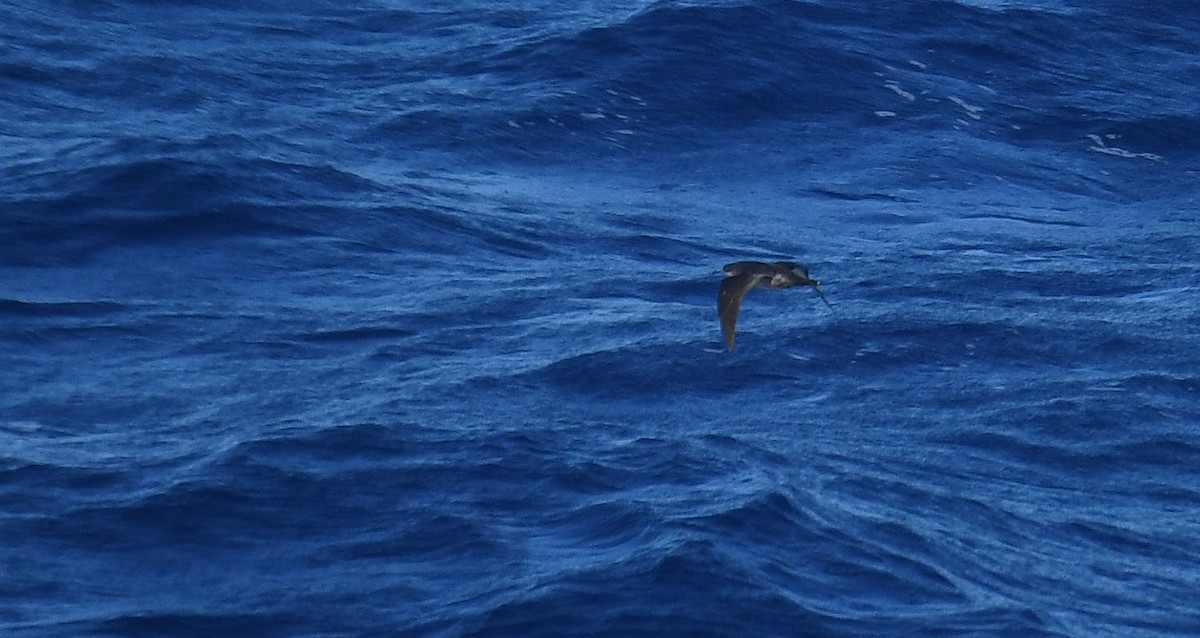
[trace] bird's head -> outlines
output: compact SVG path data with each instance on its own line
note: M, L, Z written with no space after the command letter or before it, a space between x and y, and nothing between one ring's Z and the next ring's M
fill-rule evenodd
M789 271L801 279L804 284L816 286L820 284L819 280L811 278L807 267L793 262L786 262L782 261L775 264Z

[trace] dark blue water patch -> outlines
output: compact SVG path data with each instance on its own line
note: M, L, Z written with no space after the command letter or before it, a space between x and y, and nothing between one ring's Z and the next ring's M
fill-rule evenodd
M848 599L858 598L864 590L889 591L901 605L961 604L965 598L957 586L931 566L937 563L937 554L920 532L896 523L882 522L870 525L872 529L844 530L835 527L814 510L820 506L813 502L809 511L803 511L793 499L777 490L757 496L744 505L727 509L714 515L688 519L688 526L738 547L744 547L741 559L762 570L768 581L795 591L802 599L810 588L831 588ZM813 572L823 574L818 579L812 576ZM862 543L865 538L874 539L869 543Z
M711 258L712 248L710 244L692 238L643 233L625 234L615 237L602 237L594 244L598 249L637 258L648 264L659 262L691 265L707 261Z
M1104 464L1114 460L1100 447L1078 448L1073 450L1058 443L1043 439L1034 432L1006 433L971 430L945 437L944 441L975 457L995 460L1008 467L1027 467L1036 466L1049 469L1047 476L1051 476L1057 471L1077 475L1084 473L1095 478L1103 478L1110 475Z
M0 500L6 511L26 513L44 511L49 502L85 501L101 497L115 489L127 487L132 484L131 476L124 471L104 468L76 467L44 463L36 463L13 458L0 458L0 482L4 487L0 491Z
M1198 556L1185 548L1170 544L1166 544L1150 530L1130 528L1108 522L1093 520L1076 520L1061 523L1057 531L1064 536L1082 540L1118 554L1134 553L1147 559L1161 559L1165 561L1183 563L1197 560Z
M1058 383L1035 392L1005 392L1006 405L986 404L986 412L968 406L961 426L929 433L931 443L948 446L978 464L977 471L1003 473L1002 467L1023 467L1036 474L1040 483L1066 485L1073 489L1081 483L1093 488L1128 493L1157 488L1164 475L1185 477L1196 475L1186 461L1194 446L1186 439L1184 421L1176 417L1164 417L1161 411L1111 407L1116 402L1145 402L1136 398L1128 399L1103 392L1086 394ZM1072 396L1081 396L1078 400L1045 397Z
M1157 118L1189 118L1183 109L1146 116L1147 137L1138 132L1143 111L1112 100L1101 110L1059 111L1052 94L1029 89L1024 84L1050 74L1036 67L1048 46L1082 51L1089 43L1058 36L1074 30L1071 15L1025 10L993 11L947 3L924 19L918 10L890 12L888 19L848 8L763 2L734 7L654 5L619 21L574 33L554 32L478 58L460 72L465 81L493 76L506 86L525 86L517 95L532 96L536 104L524 107L515 96L499 118L467 100L456 114L414 109L418 122L401 127L407 134L486 142L497 154L553 157L586 149L631 150L708 143L695 135L710 118L715 126L834 117L863 117L867 126L915 125L914 143L961 120L987 122L989 135L1009 140L1015 154L1026 154L1030 140L1055 141L1081 157L1089 151L1089 135L1128 135L1129 153L1178 156L1190 125L1176 126ZM999 41L1012 50L994 52L995 68L982 72L975 61ZM783 125L766 134L801 133L809 145L822 146L821 136ZM919 97L889 108L887 99L892 81L898 90ZM870 112L890 108L903 116L892 120L871 119ZM530 76L526 69L559 69L556 80ZM1036 96L1047 101L1010 105L1010 95ZM980 33L1003 32L1012 28L1022 37L980 37ZM926 151L971 142L959 140L933 144ZM704 55L690 54L694 42L706 42ZM1076 79L1073 83L1083 95L1092 88ZM980 175L1013 163L1002 159ZM1069 72L1087 78L1095 74L1086 68ZM1158 88L1170 94L1186 94L1182 88ZM1077 58L1059 51L1054 59ZM1153 135L1175 136L1158 142ZM921 170L938 171L927 162ZM839 130L836 119L827 130Z
M403 529L361 533L356 540L337 544L317 553L314 557L315 561L336 563L346 560L362 560L377 561L389 558L426 563L427 568L440 562L456 565L465 560L490 561L512 559L505 545L490 526L482 525L472 517L435 513L414 513L406 517Z
M175 177L159 174L129 187L141 193L131 192L116 184L96 185L79 197L71 196L24 205L12 216L3 234L10 247L3 257L7 265L68 266L86 263L105 251L143 245L165 246L174 243L194 243L234 237L295 237L308 234L303 228L264 209L228 202L218 203L211 198L224 192L224 186L177 182Z
M175 143L149 142L133 139L106 147L107 155L125 156L121 162L81 158L82 167L73 162L61 167L30 166L18 176L28 185L27 191L39 194L25 203L49 213L68 217L94 211L138 211L144 214L165 211L207 211L232 202L250 202L268 204L308 196L311 201L328 202L332 194L351 192L368 197L380 192L378 185L327 165L260 159L243 159L227 153L248 141L243 137L225 138L214 136L188 142Z
M41 319L58 319L71 318L92 319L116 313L129 312L130 306L114 301L46 301L38 302L13 299L0 299L0 318Z
M564 62L588 57L605 61L602 71L618 83L613 89L660 104L674 104L673 115L686 122L703 122L714 116L721 125L731 125L766 116L847 109L843 93L825 93L823 87L839 86L832 74L867 75L872 66L857 55L830 47L810 44L816 37L804 37L818 22L812 14L822 12L812 5L772 2L727 6L679 6L659 3L616 25L587 31L568 43L567 49L548 48L541 51L543 63L516 65L543 69L556 58ZM570 78L569 66L561 74Z
M795 120L814 101L813 90L826 95L832 106L817 106L829 132L862 128L844 125L850 119L879 120L870 114L890 92L874 74L895 78L911 93L922 87L937 94L934 121L915 113L916 135L903 134L918 145L913 155L974 141L958 136L943 141L927 134L961 118L964 107L947 98L950 86L967 88L980 84L969 69L929 69L920 81L921 70L906 61L917 48L898 36L920 11L901 11L877 25L875 15L843 6L823 7L767 2L735 7L682 7L655 5L578 29L524 15L498 18L499 23L514 22L539 33L536 37L515 37L484 51L427 53L373 64L370 72L315 60L285 73L262 74L259 62L247 62L264 81L272 79L301 93L303 77L327 75L340 80L340 88L375 104L374 115L348 116L338 121L376 124L343 128L364 131L356 139L378 152L392 153L395 145L464 149L482 156L562 158L580 152L665 148L725 142L699 133L704 123L741 122L760 127L758 139L789 138L803 132L809 154L825 155L829 136L814 135ZM1077 152L1087 153L1087 135L1124 135L1131 152L1161 154L1151 147L1139 148L1143 136L1120 131L1130 119L1102 118L1072 133ZM435 90L420 85L430 69L447 69L446 61L500 59L493 69L466 71ZM1012 19L1050 21L1062 18L1050 12L995 12L957 7L943 11L970 12L982 30ZM698 66L677 39L691 30L704 38L684 40L720 42L723 55ZM1011 172L1016 165L1008 153L998 152L997 162L985 162L972 171L978 178ZM567 77L556 83L539 76L545 67L588 67L587 78ZM1016 125L1021 131L1060 130L1075 117L1045 118ZM381 21L404 33L419 31L421 22L407 11ZM373 11L344 18L326 17L349 37L358 21L371 22ZM1003 112L984 91L959 97L990 112ZM607 38L631 45L607 55L590 40ZM913 176L946 171L937 162L914 162ZM232 83L230 79L208 78L214 93ZM758 49L777 53L762 69ZM377 52L368 40L347 51ZM239 25L238 15L222 15L231 29ZM727 86L747 83L763 85L730 92ZM283 135L268 125L274 149ZM262 144L261 136L245 133L248 145ZM268 97L251 93L245 101L260 104ZM283 48L303 46L286 37L279 42ZM503 63L505 56L518 55L524 64ZM320 110L330 110L317 101L304 103ZM1181 127L1150 125L1153 130L1173 130ZM1084 163L1073 171L1088 172L1094 167ZM322 20L291 15L288 21ZM291 147L283 153L290 156L304 152ZM763 126L763 121L783 122L777 127ZM1135 170L1133 161L1115 168ZM993 124L990 130L1005 132L1006 127ZM153 105L156 109L175 110L171 105ZM302 25L292 35L309 34ZM1035 104L1023 111L1042 113ZM262 16L241 17L253 23Z
M788 13L793 5L775 4L766 6L712 7L680 7L656 4L626 19L576 32L555 33L494 52L475 52L455 73L464 85L491 76L512 89L500 99L512 103L504 120L482 111L483 99L459 99L460 108L450 112L414 109L388 125L390 130L431 139L481 140L501 151L506 147L532 155L557 154L555 148L587 147L590 139L609 148L643 144L632 134L646 135L668 145L670 137L660 137L665 128L691 138L687 126L702 121L725 125L765 116L777 116L813 101L798 98L810 92L805 87L822 86L814 79L790 76L787 71L800 60L817 59L794 50L805 40L783 36L790 27L805 28L803 20ZM768 68L747 53L757 44L778 48L777 67ZM691 56L697 42L707 43L704 57ZM836 50L825 48L820 58L845 55ZM837 66L812 65L810 73ZM715 46L719 63L711 63ZM532 97L534 105L522 105ZM808 108L830 109L828 105Z
M912 6L916 10L876 14L873 19L889 23L888 31L904 28L913 35L899 40L912 48L910 54L921 66L899 70L894 79L936 92L939 88L926 80L967 79L996 92L985 111L999 110L1016 125L1007 132L1029 142L1030 135L1045 136L1045 140L1080 138L1105 127L1121 128L1120 122L1109 120L1152 113L1190 118L1186 109L1178 108L1189 91L1185 79L1192 70L1170 68L1169 57L1153 53L1191 49L1184 32L1152 19L1118 24L1087 11L1044 11L1016 6L997 10L958 3L931 3ZM1132 43L1127 36L1146 29L1160 32L1154 48ZM1100 73L1098 58L1107 56L1120 57L1129 67L1109 67ZM1098 37L1109 45L1097 56L1074 55L1092 45ZM1137 109L1138 101L1149 94L1160 97L1153 109ZM1135 69L1142 63L1156 70L1150 75ZM1153 127L1170 136L1169 128ZM1149 151L1164 149L1163 145L1154 145ZM1164 81L1150 81L1159 75Z
M846 186L820 185L808 188L806 192L817 196L840 201L879 201L903 203L911 203L915 201L909 197L894 193L863 191L856 191ZM878 219L890 223L896 221L893 215L884 212L876 213Z
M1180 431L1141 439L1115 442L1100 447L1100 452L1105 457L1104 461L1128 468L1152 469L1178 474L1182 476L1200 474L1190 461L1198 451L1198 446L1184 436L1184 432Z
M750 378L731 378L717 374L716 369L704 364L708 357L702 350L703 344L694 342L683 347L673 346L639 347L579 354L551 364L533 374L533 379L576 392L609 398L668 397L682 392L688 394L702 390L728 392L754 383L762 377L758 374Z
M673 635L717 636L743 632L772 633L791 631L798 627L818 628L823 615L802 609L784 597L762 589L711 543L693 540L680 543L661 556L640 558L615 570L589 571L574 575L556 584L538 588L467 623L465 635L484 636L551 635L590 635L635 634L651 631ZM743 610L733 610L720 603L733 597L744 604Z
M861 55L823 43L821 37L797 36L813 29L800 4L759 3L732 7L653 5L624 21L527 43L481 59L480 68L464 69L466 75L494 74L527 87L536 102L530 106L514 103L506 121L466 122L466 137L488 140L502 154L553 157L570 148L599 150L673 148L685 144L706 143L695 134L705 126L726 127L809 114L867 110L865 97L854 92L866 88L858 85L840 91L846 78L868 78L873 65ZM761 57L748 53L765 48L769 53ZM524 69L539 69L539 76L527 75ZM553 82L543 74L550 68Z
M69 623L60 628L70 631L77 630L89 635L119 637L150 637L168 635L184 637L196 637L209 636L215 631L225 635L289 636L314 631L314 619L302 613L249 611L238 613L220 613L198 608L156 612L131 612L114 618L88 623Z
M382 237L375 235L371 240L396 252L421 251L442 254L449 252L473 253L481 249L498 255L535 259L552 256L558 250L555 246L561 243L558 229L535 220L510 220L502 225L477 211L467 210L450 205L428 206L393 206L382 210L383 214L394 221L388 235Z
M367 425L337 428L307 436L279 438L241 446L219 466L228 486L253 486L252 494L264 497L263 507L292 509L296 516L311 508L324 509L320 504L326 496L339 502L348 525L361 524L373 518L412 515L403 503L436 509L413 520L415 538L436 538L425 530L458 524L460 530L478 529L478 523L459 508L478 508L511 513L525 511L529 502L562 502L574 495L602 494L619 486L642 484L642 469L655 463L637 451L643 446L635 444L629 452L619 447L611 458L562 457L545 437L519 431L487 433L474 440L460 436L441 438L416 426L387 428ZM286 492L308 500L308 505L289 508L290 498ZM390 504L376 500L387 495L407 494L405 498ZM677 478L683 468L667 463L663 472ZM220 512L243 509L238 498ZM440 501L448 491L456 493L458 501ZM296 531L307 525L296 520L287 526ZM268 494L280 490L273 498Z
M648 505L617 499L591 503L558 513L547 519L547 536L538 540L548 547L578 548L585 547L597 554L608 551L621 553L628 552L630 547L635 547L651 541L661 532L656 522L654 513ZM601 472L608 470L605 465L597 465L595 469Z
M172 168L167 173L135 179L137 194L114 184L94 184L80 191L88 194L21 204L3 234L10 247L2 257L11 265L55 266L85 264L107 251L118 251L150 246L168 253L174 246L182 252L224 241L242 241L244 255L289 266L315 253L293 250L280 258L274 254L281 242L309 239L315 242L336 242L346 253L347 259L362 259L362 250L406 255L460 252L480 248L498 255L541 259L554 254L558 245L575 230L570 226L548 223L527 214L523 219L482 210L462 196L408 183L392 193L396 201L372 206L379 193L373 187L348 184L329 190L320 186L321 199L341 202L337 205L308 203L281 205L270 202L306 196L266 188L260 193L238 193L235 186L216 176L221 186L180 183ZM290 167L270 166L270 179L282 179ZM245 172L232 180L254 180L254 175Z
M243 547L285 530L297 539L330 532L337 525L361 526L376 516L386 516L394 509L377 501L378 492L350 488L362 476L356 471L337 478L326 477L290 467L287 454L281 454L269 461L261 458L270 443L249 443L235 447L209 468L204 477L178 481L163 489L105 502L95 500L60 517L49 517L29 523L39 530L32 536L47 542L54 540L76 547L87 546L115 551L123 547L163 548L204 547L216 542L231 547ZM370 454L371 441L361 441L346 462L359 467ZM328 505L342 513L328 519L319 511ZM329 450L322 449L323 456L341 457L336 446ZM241 529L236 538L226 536L231 529ZM72 483L70 489L77 493L82 486ZM53 475L64 478L60 470ZM104 486L93 486L101 492Z
M315 332L298 335L297 339L320 344L325 343L342 345L347 344L389 342L411 336L416 333L411 330L401 329L388 326L362 326L364 327L331 330Z
M998 211L992 212L971 214L963 215L962 219L1004 220L1015 221L1029 224L1071 228L1084 228L1087 226L1083 222L1074 220L1060 220L1037 217L1019 213Z

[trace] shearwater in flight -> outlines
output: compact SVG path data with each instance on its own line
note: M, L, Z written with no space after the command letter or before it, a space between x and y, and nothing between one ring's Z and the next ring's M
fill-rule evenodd
M833 309L818 287L819 281L809 277L807 269L792 262L783 261L771 263L752 261L740 261L725 265L723 269L726 278L720 283L717 302L717 307L723 336L728 350L732 351L734 345L736 323L742 299L752 287L784 288L802 285L810 285L826 305Z

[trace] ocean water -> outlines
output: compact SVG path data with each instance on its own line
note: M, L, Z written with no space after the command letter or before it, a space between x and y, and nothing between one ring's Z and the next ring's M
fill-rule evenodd
M11 2L0 8L0 635L9 636L1200 636L1200 14L1187 2L911 0L885 5L844 1L372 2ZM736 349L724 350L714 308L720 266L743 258L806 262L833 308L805 289L751 291L742 310Z

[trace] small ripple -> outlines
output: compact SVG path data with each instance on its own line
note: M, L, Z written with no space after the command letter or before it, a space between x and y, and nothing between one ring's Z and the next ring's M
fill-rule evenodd
M307 632L313 629L313 619L297 613L264 610L248 611L242 613L206 611L187 609L185 605L181 610L158 610L154 611L134 610L105 620L92 623L76 623L78 629L83 633L99 635L138 637L177 636L182 637L218 635L255 635L272 634L281 635L291 632Z
M384 341L388 342L413 336L418 331L385 326L364 326L355 328L323 330L297 334L294 339L305 342L343 344Z
M104 316L129 310L131 306L113 301L28 301L13 299L0 299L0 318L7 317L34 318L90 318Z

